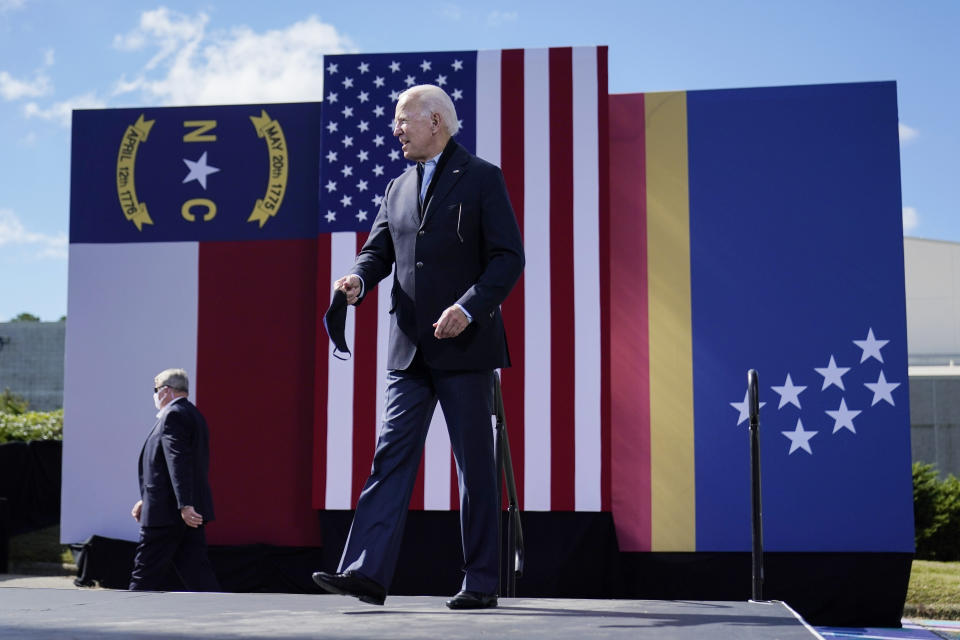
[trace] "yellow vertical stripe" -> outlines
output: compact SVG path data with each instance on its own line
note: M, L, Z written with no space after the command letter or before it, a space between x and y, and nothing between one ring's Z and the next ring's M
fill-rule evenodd
M682 92L645 94L645 106L650 380L650 411L652 551L696 551L696 545L690 264L686 93Z

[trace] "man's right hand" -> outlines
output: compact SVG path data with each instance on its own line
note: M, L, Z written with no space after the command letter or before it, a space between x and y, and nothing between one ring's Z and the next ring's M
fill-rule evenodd
M355 305L360 296L362 288L361 279L357 276L352 274L339 278L334 284L334 290L342 290L346 296L348 305Z
M131 513L132 517L138 522L140 521L140 517L142 509L142 500L138 500L132 508Z

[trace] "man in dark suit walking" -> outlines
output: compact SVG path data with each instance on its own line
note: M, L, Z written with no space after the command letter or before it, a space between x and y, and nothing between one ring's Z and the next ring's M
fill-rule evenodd
M209 457L209 433L205 419L196 407L187 399L189 384L186 372L181 369L167 369L154 378L154 403L159 412L157 422L149 434L140 455L139 466L140 500L133 506L132 515L140 524L140 534L129 590L163 590L166 586L165 579L172 565L187 591L216 591L220 588L207 554L204 524L214 519L212 494L208 481Z
M464 576L461 591L446 603L452 609L490 608L497 605L499 504L492 428L494 369L510 366L500 305L523 272L524 254L519 230L500 169L474 156L452 139L460 127L452 100L439 86L419 85L402 92L397 103L393 135L399 139L405 159L418 163L389 183L378 215L350 274L336 281L334 289L344 292L348 304L356 304L395 268L391 292L387 395L380 433L370 476L362 492L337 573L318 572L312 577L326 591L355 596L366 602L383 605L394 572L409 502L432 415L439 400L445 418L458 471Z

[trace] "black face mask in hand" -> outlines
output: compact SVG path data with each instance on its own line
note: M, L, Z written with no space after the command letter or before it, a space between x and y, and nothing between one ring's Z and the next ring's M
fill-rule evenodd
M332 300L329 307L324 316L324 325L330 339L334 345L333 356L342 360L349 360L351 353L346 343L345 333L345 329L347 310L347 302L346 295L343 291L338 289L334 293ZM338 352L345 353L347 357L339 356Z

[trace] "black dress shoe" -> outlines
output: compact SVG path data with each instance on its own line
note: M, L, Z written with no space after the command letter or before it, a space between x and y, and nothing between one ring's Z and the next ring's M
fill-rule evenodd
M353 596L358 598L362 601L370 604L383 605L386 597L386 591L382 586L370 579L354 571L349 571L342 573L321 572L312 573L312 580L319 586L330 593Z
M474 591L462 590L451 599L446 602L446 606L451 609L480 609L493 608L497 606L497 596L494 594L486 594Z

